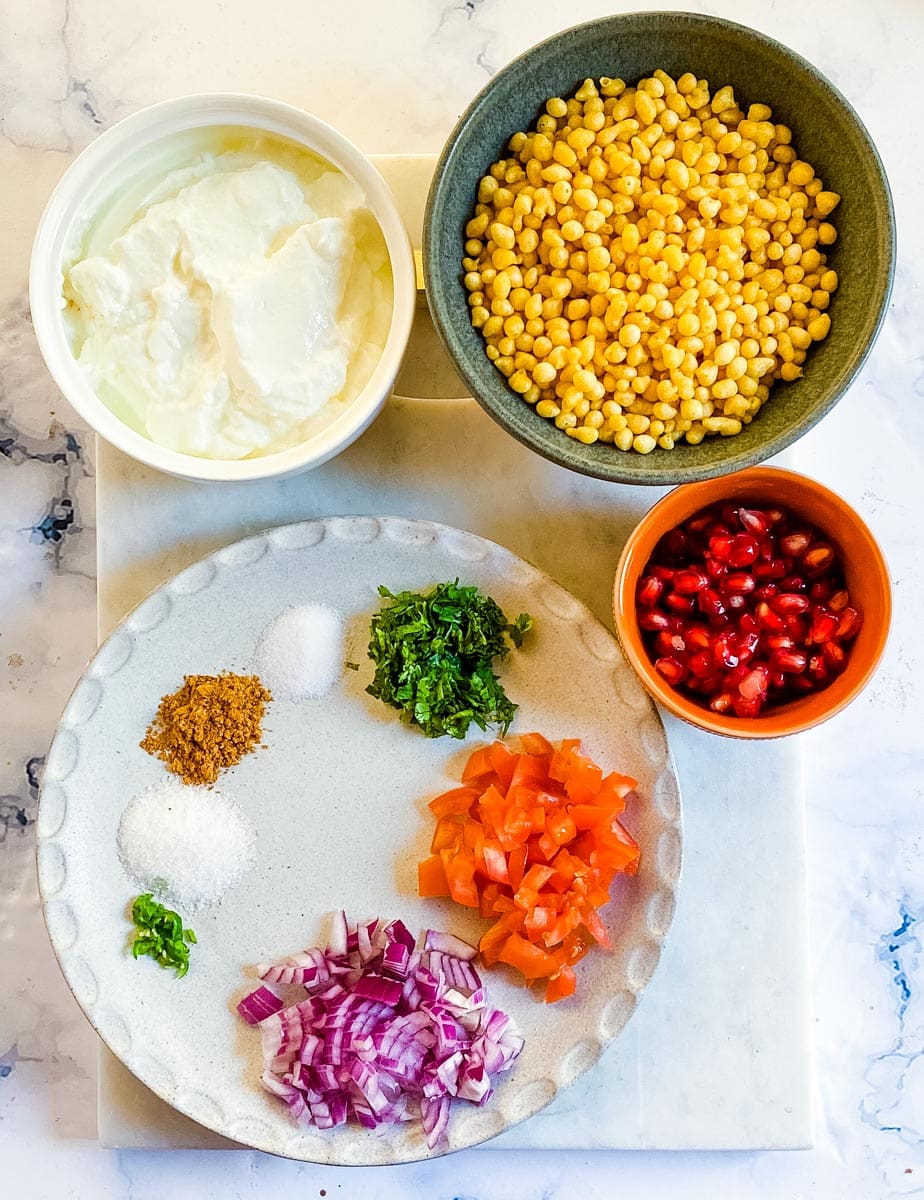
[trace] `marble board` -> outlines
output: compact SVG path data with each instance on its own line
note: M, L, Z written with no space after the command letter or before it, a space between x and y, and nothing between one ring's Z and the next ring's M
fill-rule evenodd
M684 797L685 857L678 909L662 962L636 1014L599 1064L538 1116L487 1144L493 1149L790 1149L810 1146L813 1139L802 764L799 740L747 745L702 734L664 715ZM99 638L155 586L213 549L269 526L322 515L375 513L431 519L458 526L498 542L554 576L609 626L612 577L623 539L661 491L608 484L578 476L543 460L511 439L469 399L457 397L454 376L422 316L398 385L407 395L394 397L369 431L340 457L312 472L281 481L242 485L195 485L146 469L100 441L97 452ZM234 1147L160 1102L101 1045L98 1116L99 1141L110 1147ZM394 190L416 245L432 157L379 157L377 164Z

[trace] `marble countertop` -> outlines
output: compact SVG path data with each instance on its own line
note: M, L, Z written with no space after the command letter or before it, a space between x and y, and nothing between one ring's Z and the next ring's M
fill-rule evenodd
M96 1040L61 978L43 928L34 881L34 823L43 756L60 708L95 642L93 440L49 382L31 335L26 292L29 246L42 203L73 154L113 121L144 104L193 90L250 90L304 105L335 124L368 152L437 152L459 112L492 72L515 54L563 25L643 3L579 2L566 9L547 0L392 0L387 6L352 0L331 7L301 0L119 6L97 0L7 0L0 8L0 168L4 184L0 239L0 849L0 1176L3 1195L39 1200L54 1196L179 1200L212 1191L236 1199L297 1187L304 1196L463 1197L467 1200L607 1198L637 1190L690 1200L716 1196L868 1200L924 1193L924 874L920 817L924 788L924 738L922 734L924 647L918 628L924 573L919 526L924 446L924 337L918 270L924 272L924 225L918 216L924 176L917 132L918 66L924 56L924 8L916 1L750 0L688 5L747 23L786 42L818 65L852 101L875 138L893 185L899 228L899 264L891 310L875 351L848 396L802 444L801 461L862 511L881 540L892 567L896 607L893 636L878 678L849 710L805 738L818 1139L814 1150L782 1153L468 1153L429 1164L375 1171L337 1171L246 1153L102 1151L95 1142Z

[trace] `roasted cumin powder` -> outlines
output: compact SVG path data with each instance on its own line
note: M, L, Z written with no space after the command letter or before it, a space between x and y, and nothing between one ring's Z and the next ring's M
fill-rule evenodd
M161 699L156 715L140 745L149 753L158 757L187 784L213 784L222 770L235 764L260 744L262 737L261 724L266 704L272 697L258 677L223 673L217 676L187 675L181 689Z

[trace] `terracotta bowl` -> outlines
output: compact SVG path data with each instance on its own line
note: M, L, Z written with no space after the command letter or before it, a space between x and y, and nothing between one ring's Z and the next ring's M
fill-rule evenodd
M883 653L891 621L891 593L887 563L874 537L859 515L838 495L816 481L792 471L760 466L719 479L679 486L651 508L632 532L619 561L614 586L615 627L626 657L653 698L677 716L702 729L727 736L746 738L773 738L800 732L822 723L848 705L868 683ZM863 627L851 646L845 670L827 688L770 710L755 719L712 712L672 686L654 669L637 622L636 593L638 582L660 537L703 508L728 499L755 507L778 506L791 510L822 531L837 550L853 605L864 615Z
M496 73L466 111L451 134L436 169L425 216L423 249L427 297L434 321L458 373L480 405L513 436L544 457L573 470L607 480L660 486L698 481L749 467L781 451L824 417L851 384L875 340L888 305L895 264L895 225L888 183L873 141L849 103L817 69L782 44L740 24L694 13L656 11L609 16L564 31L535 46ZM840 236L828 259L841 280L830 307L831 333L810 353L802 379L774 386L770 400L737 437L708 437L698 445L679 444L674 450L655 449L651 454L623 453L604 443L586 446L567 436L523 401L486 357L482 336L471 326L461 264L466 223L471 217L481 176L502 156L514 131L532 128L548 97L571 95L586 77L617 76L633 84L659 67L676 77L691 70L715 86L732 84L742 104L761 102L771 105L775 119L790 126L800 155L811 163L827 186L843 196L834 218Z

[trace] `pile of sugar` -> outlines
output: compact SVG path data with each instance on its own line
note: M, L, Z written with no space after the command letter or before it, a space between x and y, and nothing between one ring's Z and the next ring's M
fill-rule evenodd
M237 804L213 788L186 785L170 776L138 793L127 805L120 822L117 841L119 856L125 869L141 888L173 903L184 915L220 901L227 890L240 880L253 861L254 832Z
M307 604L286 610L268 624L259 639L255 652L254 669L276 700L318 699L329 691L342 673L345 654L344 620L336 610L320 604Z

